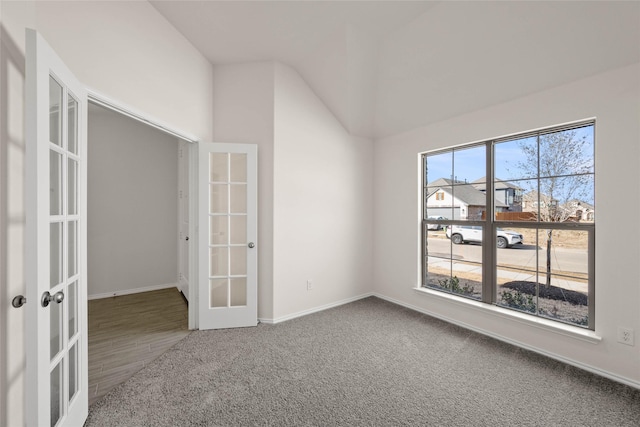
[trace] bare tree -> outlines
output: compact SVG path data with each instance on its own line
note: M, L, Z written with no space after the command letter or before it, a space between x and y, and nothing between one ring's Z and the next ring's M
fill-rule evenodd
M536 214L541 222L562 222L567 220L575 213L572 209L576 200L592 202L593 192L593 154L587 150L593 149L592 141L586 135L578 136L576 129L540 135L537 145L524 142L519 143L523 155L517 166L521 174L525 173L530 176L539 176L538 188L528 188L535 191L539 208Z
M575 215L576 201L585 201L593 204L593 141L585 135L579 135L577 129L563 131L550 133L540 135L536 144L527 143L527 139L519 143L523 156L517 164L520 173L539 178L535 184L535 188L529 188L530 192L536 199L538 208L535 213L540 222L563 222ZM547 229L547 286L550 286L552 233L552 229Z

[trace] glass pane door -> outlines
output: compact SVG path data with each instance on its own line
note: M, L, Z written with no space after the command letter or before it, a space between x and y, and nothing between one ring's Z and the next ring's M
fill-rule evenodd
M64 427L84 424L88 412L86 294L86 164L87 96L86 89L40 35L32 30L27 30L25 55L26 166L26 269L27 304L25 337L27 376L26 425Z
M78 352L81 344L78 326L77 300L78 266L78 212L77 207L78 195L77 176L79 160L77 139L78 131L78 101L54 76L50 76L49 133L50 168L49 173L49 190L50 292L53 298L49 303L50 327L50 398L51 404L50 425L55 426L66 414L78 390L78 378L80 371Z
M200 237L199 314L199 329L257 325L257 251L256 247L257 227L257 146L244 144L214 144L200 143L200 230L207 230Z
M209 222L210 230L209 234L210 268L210 308L222 307L245 306L247 302L247 235L246 231L247 219L247 187L246 154L238 153L209 153L210 198L209 209Z

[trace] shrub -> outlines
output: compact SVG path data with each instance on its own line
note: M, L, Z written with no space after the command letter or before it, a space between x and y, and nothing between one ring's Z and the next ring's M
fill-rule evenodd
M504 291L501 296L504 305L518 310L530 312L535 313L537 308L536 304L533 299L532 295L525 294L519 291L512 292L508 291Z
M455 276L451 278L447 278L443 280L438 280L439 286L442 288L451 292L466 295L472 295L474 292L474 286L466 283L465 282L464 286L460 286L459 279Z

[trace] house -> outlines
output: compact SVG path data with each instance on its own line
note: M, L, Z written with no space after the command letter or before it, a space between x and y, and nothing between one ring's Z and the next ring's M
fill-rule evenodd
M0 421L0 425L23 426L34 401L24 390L33 373L26 368L25 322L41 295L29 295L26 308L12 308L10 300L26 293L31 259L27 256L30 197L25 142L30 129L25 113L26 50L25 28L36 29L88 90L167 130L201 141L256 144L258 148L258 318L265 323L276 323L371 294L639 388L640 364L637 347L618 342L619 328L640 332L638 270L640 227L627 219L640 205L640 192L624 192L624 210L616 188L622 183L640 183L638 163L640 132L640 2L210 2L150 1L110 2L42 2L0 1ZM420 291L420 221L421 189L420 154L593 118L598 122L595 147L598 205L595 238L595 331L579 330L523 320L494 307L481 307ZM112 219L153 218L123 200ZM140 172L154 160L154 151L146 150L137 164ZM119 163L97 160L107 173L118 174ZM123 251L136 235L113 243ZM627 224L625 239L620 238L619 224ZM307 281L313 279L316 289L307 291ZM113 229L98 230L109 236Z
M441 178L428 184L427 203L427 216L441 216L448 219L461 220L465 220L472 219L481 220L486 210L486 196L484 192L478 189L476 185L444 178ZM500 212L508 210L509 206L501 201L497 199L495 208L496 212Z
M503 204L508 208L504 211L521 212L522 210L522 201L523 189L520 187L510 182L499 179L496 179L493 185L494 187L495 199ZM471 183L475 188L483 192L486 192L486 177L483 177L476 180Z

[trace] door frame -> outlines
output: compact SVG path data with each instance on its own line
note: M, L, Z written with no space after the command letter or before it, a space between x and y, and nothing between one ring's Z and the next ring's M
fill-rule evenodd
M189 225L189 241L188 245L189 259L188 273L190 278L188 287L189 293L188 326L190 330L198 329L198 259L197 255L198 229L197 225L198 215L197 187L198 183L197 177L198 165L198 139L192 135L167 125L123 103L114 100L94 90L87 88L88 102L94 104L123 115L175 137L188 143L188 161ZM87 144L90 152L90 143L88 139Z

